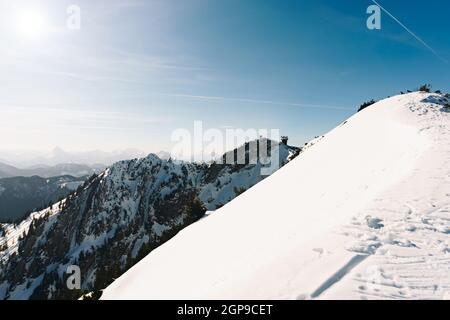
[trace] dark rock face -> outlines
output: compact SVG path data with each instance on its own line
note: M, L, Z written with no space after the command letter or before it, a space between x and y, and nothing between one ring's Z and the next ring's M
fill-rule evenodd
M0 299L77 299L84 293L94 291L93 298L97 297L100 291L151 251L172 237L183 228L201 218L207 210L215 210L263 179L260 173L262 164L232 165L181 163L161 159L153 154L145 158L117 163L100 174L93 176L64 200L31 219L27 229L24 223L14 228L9 225L3 225L6 234L3 243L9 243L9 248L0 249ZM81 290L69 290L66 284L67 268L72 265L78 265L81 271ZM283 165L298 149L280 145L283 150ZM9 235L15 232L26 233L16 244L7 241ZM3 239L0 232L0 246Z

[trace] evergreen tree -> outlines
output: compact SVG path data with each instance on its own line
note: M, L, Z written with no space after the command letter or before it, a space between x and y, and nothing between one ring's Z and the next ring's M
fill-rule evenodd
M425 84L421 86L420 85L419 91L424 92L430 93L431 91L431 85L429 84Z
M192 201L187 205L187 211L188 217L194 221L195 221L203 217L206 211L206 209L203 204L198 198L199 197L194 197Z
M361 105L358 110L358 112L359 112L372 105L376 103L376 101L372 99L372 100L365 102L362 104Z

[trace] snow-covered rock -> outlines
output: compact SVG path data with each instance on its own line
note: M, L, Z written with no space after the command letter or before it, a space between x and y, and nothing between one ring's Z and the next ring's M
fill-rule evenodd
M312 145L297 158L241 196L186 229L148 255L104 290L102 299L395 299L435 299L448 298L450 290L450 114L446 106L449 102L446 95L416 92L385 99L356 114Z

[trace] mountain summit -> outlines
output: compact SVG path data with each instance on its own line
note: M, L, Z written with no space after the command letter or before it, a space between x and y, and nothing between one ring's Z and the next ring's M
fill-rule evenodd
M449 297L450 291L450 115L448 95L415 92L385 99L356 114L336 128L281 169L219 210L186 228L175 237L152 252L103 291L102 299L351 299L420 299Z

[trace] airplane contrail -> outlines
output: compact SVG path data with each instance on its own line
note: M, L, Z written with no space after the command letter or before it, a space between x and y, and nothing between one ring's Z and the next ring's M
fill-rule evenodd
M423 40L407 27L397 18L386 9L382 6L377 2L377 1L373 0L371 1L376 4L378 6L395 21L404 29L418 41L423 45L430 51L439 59L448 65L448 61L437 53L437 51L435 50Z

